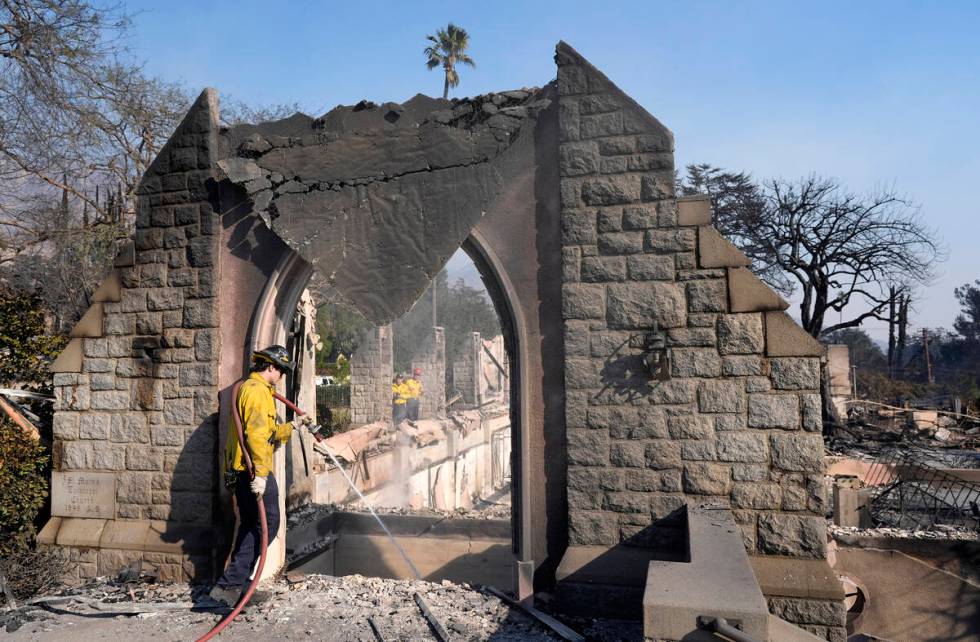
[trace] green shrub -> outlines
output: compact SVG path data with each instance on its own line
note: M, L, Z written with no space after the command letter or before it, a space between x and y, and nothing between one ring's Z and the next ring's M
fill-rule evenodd
M48 456L40 443L36 442L15 425L4 418L0 422L0 557L4 557L31 545L35 530L34 521L43 505L48 494L47 464Z

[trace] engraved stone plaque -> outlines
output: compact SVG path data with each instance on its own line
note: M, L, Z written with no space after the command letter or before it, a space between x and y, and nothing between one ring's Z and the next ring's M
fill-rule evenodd
M64 472L52 471L52 516L113 519L115 515L116 481L114 473L88 472Z

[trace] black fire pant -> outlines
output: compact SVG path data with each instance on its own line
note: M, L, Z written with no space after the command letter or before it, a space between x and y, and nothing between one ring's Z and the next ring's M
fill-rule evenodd
M407 418L412 421L417 421L419 417L419 412L420 402L418 398L412 398L407 400L406 404L407 408Z
M217 583L219 587L232 589L244 588L261 553L261 523L259 518L257 498L251 491L249 473L243 472L238 475L235 490L235 494L239 515L239 527L230 563ZM270 545L279 530L280 520L277 482L273 475L269 474L266 479L266 490L262 497L265 510Z
M392 403L392 414L393 424L397 426L405 419L407 418L407 404L400 404Z

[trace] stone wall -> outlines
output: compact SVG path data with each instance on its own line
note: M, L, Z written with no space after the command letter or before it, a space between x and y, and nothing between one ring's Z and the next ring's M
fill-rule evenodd
M351 420L353 424L362 424L391 418L393 366L393 335L391 326L374 327L365 334L351 360Z
M421 419L440 417L444 417L446 396L445 381L446 359L444 330L440 327L433 327L420 348L412 358L412 372L417 368L422 370L423 395L420 400L419 415Z
M696 501L731 508L749 553L810 558L824 558L826 543L822 459L819 345L782 312L788 305L751 274L746 257L712 229L708 200L674 197L673 135L570 48L558 45L558 66L563 269L569 547L613 547L622 543L653 546L675 537L674 526L664 519L684 503ZM649 332L664 340L670 368L664 381L647 374L642 362L643 342Z
M185 577L184 560L206 576L216 487L217 366L220 346L217 338L218 220L207 200L217 115L213 94L205 91L145 175L139 187L134 243L123 250L100 292L116 291L90 309L73 333L72 345L55 364L54 470L59 471L111 471L115 474L116 502L113 518L97 520L70 516L54 517L42 532L42 542L82 548L99 546L99 552L77 552L79 574L114 574L126 561L139 558L162 567L162 579ZM54 495L69 491L55 486Z

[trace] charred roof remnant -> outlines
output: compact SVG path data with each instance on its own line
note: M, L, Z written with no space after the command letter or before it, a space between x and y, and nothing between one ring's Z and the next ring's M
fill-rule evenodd
M449 101L418 95L404 104L361 102L352 107L337 107L318 119L299 113L283 120L255 125L239 125L222 130L223 158L218 164L228 180L244 190L254 212L279 236L314 267L336 298L377 324L389 323L411 306L466 237L513 174L515 150L533 144L534 120L555 98L552 84L541 89L519 90Z

